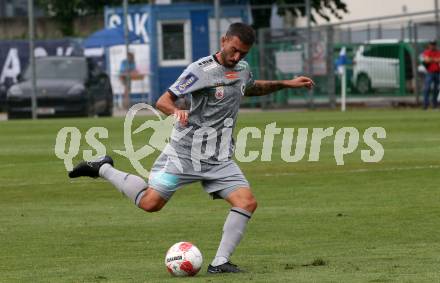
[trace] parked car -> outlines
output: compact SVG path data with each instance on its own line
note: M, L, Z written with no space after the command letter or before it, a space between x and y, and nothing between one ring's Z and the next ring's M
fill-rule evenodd
M111 116L113 109L113 95L110 81L107 75L102 71L91 61L84 57L70 57L56 56L54 57L41 57L36 59L36 80L37 114L39 117L68 116L92 116L96 115L107 116ZM30 68L28 67L24 74L18 78L18 83L10 87L7 93L8 119L31 117L32 110L31 103L31 91Z
M361 94L367 93L374 89L398 89L401 83L400 78L400 60L402 56L404 62L403 71L405 75L405 81L413 78L413 73L411 59L414 53L409 43L396 40L372 40L366 44L360 45L357 50L353 59L353 70L352 83Z

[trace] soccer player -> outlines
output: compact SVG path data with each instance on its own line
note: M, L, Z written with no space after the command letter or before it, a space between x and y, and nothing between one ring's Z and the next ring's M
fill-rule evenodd
M81 162L68 174L72 178L82 176L101 177L107 180L130 199L140 208L148 212L159 211L167 202L176 190L186 184L200 181L205 191L215 199L220 198L225 200L232 206L224 224L222 238L215 257L208 268L208 273L233 273L242 271L238 267L230 262L230 257L242 238L247 224L258 205L249 184L237 164L232 160L233 150L232 130L235 125L242 95L259 96L268 94L284 88L313 88L314 82L308 77L299 77L289 80L275 81L253 80L248 64L242 60L250 50L255 40L255 31L248 25L241 23L230 24L227 32L221 39L221 50L216 54L202 58L188 66L177 80L157 101L156 107L166 115L175 115L177 121L169 143L153 165L148 183L140 177L113 168L113 160L108 156L92 162ZM177 109L174 103L179 97L191 96L191 107L189 111ZM205 144L205 152L201 151Z

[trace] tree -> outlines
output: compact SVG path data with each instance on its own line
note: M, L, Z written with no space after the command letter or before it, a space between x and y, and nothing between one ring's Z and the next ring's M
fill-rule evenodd
M319 16L329 22L331 14L338 18L342 19L341 13L348 13L347 6L342 0L310 0L313 11ZM305 0L250 0L251 5L268 5L270 6L274 4L281 6L278 10L278 15L285 15L286 11L290 11L294 17L304 16L306 15ZM271 8L259 8L257 9L252 9L252 14L254 21L254 28L256 29L270 27L271 12ZM283 8L282 5L299 5L296 7ZM312 13L311 18L312 22L317 22L315 17Z
M122 6L122 0L36 0L36 3L47 12L47 14L55 20L59 26L59 28L64 36L70 36L74 35L73 22L79 16L102 14L103 9L105 5L109 5ZM338 18L342 18L341 12L348 13L347 6L342 0L310 0L312 5L312 9L316 14L328 21L331 14ZM271 8L258 9L252 9L252 13L254 21L254 29L262 28L270 26ZM262 5L266 5L270 6L275 3L281 6L285 4L303 5L306 0L250 0L250 4L255 6ZM283 16L288 9L294 16L305 16L306 12L304 5L293 8L279 8L278 13ZM146 3L154 4L154 0L128 0L129 4ZM230 1L232 3L242 3L243 0ZM312 13L312 21L316 22L315 18ZM191 0L187 0L186 2L191 2ZM198 0L197 2L206 2ZM206 1L207 3L213 1ZM177 0L174 2L180 2Z
M110 5L120 6L123 2L120 0L37 0L36 4L46 11L48 15L54 19L58 25L60 30L64 36L70 36L74 35L74 30L73 25L75 18L81 16L102 14L103 9L105 5ZM146 2L141 0L127 0L130 4Z

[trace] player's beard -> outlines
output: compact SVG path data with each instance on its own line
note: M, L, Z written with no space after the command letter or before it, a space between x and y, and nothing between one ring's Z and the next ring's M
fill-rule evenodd
M228 68L232 68L236 66L235 65L239 62L236 62L228 61L226 52L223 49L221 52L220 50L220 55L222 59L223 63L224 66Z

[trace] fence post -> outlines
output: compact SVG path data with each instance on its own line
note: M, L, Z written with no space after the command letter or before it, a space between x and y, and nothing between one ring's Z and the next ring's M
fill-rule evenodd
M371 39L371 33L370 24L367 24L367 41L369 42Z
M381 23L379 23L377 29L377 37L378 39L382 39L382 27Z
M412 43L413 51L414 53L412 57L412 65L414 80L414 92L417 106L420 102L420 93L419 91L420 89L418 69L418 62L419 54L418 37L417 24L413 22L412 29L413 27L412 38L413 38Z
M435 12L435 24L436 36L436 40L438 40L440 36L439 18L439 9L438 0L434 0Z
M271 47L267 48L264 53L266 60L265 64L268 65L268 63L270 67L268 70L266 67L266 76L267 80L272 80L276 79L276 72L277 72L276 68L275 63L273 60L274 46L269 46ZM265 99L266 108L270 108L272 109L274 108L276 104L276 100L278 93L271 93L262 97ZM272 43L271 32L270 28L268 31L270 36L270 43ZM266 50L269 49L268 53Z
M336 107L335 84L335 79L336 79L334 67L334 35L333 28L330 24L327 28L327 75L328 73L327 80L327 87L328 91L329 101L330 108L334 109Z
M399 44L399 69L399 95L404 95L406 87L405 86L406 82L405 73L406 66L405 61L404 51L405 47L405 43L404 42Z
M307 25L307 61L309 65L309 74L313 79L313 56L312 37L311 16L311 0L305 0L306 9ZM313 109L314 105L313 104L313 89L312 89L308 91L308 99L309 109Z
M399 43L399 47L398 52L399 52L398 56L399 60L399 88L399 95L405 95L406 93L406 68L405 55L405 51L406 45L405 41L401 41L403 42ZM410 38L411 36L411 21L409 21L408 24L408 34Z
M351 45L352 41L352 36L351 31L352 33L351 27L348 27L347 31L348 37L348 43L350 43Z
M259 59L260 78L258 78L262 80L267 79L265 59L264 55L265 51L265 40L264 35L265 29L259 29L258 31ZM267 109L267 98L268 97L264 96L263 97L259 97L261 106L259 106L263 109Z
M346 110L346 67L344 64L342 67L341 84L341 112L345 112Z

